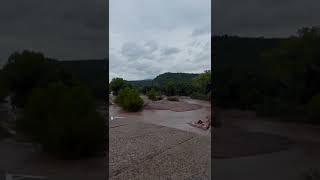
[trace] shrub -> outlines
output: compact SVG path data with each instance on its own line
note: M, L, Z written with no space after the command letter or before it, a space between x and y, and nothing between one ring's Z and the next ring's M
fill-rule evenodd
M167 96L167 100L172 101L179 101L178 97L172 96L168 97Z
M157 100L157 96L156 92L153 88L147 92L147 95L149 99L154 101Z
M18 128L30 136L36 142L42 145L43 150L48 152L57 153L64 158L70 159L85 157L95 155L103 151L104 141L104 120L96 110L93 99L88 91L82 87L66 87L61 84L56 83L48 86L48 88L34 89L31 94L23 114L23 117L18 119L17 124Z
M115 100L116 103L120 105L123 109L127 111L134 112L141 110L143 106L143 101L138 92L136 89L128 87L124 87L126 88L120 90Z
M320 119L320 94L316 94L318 95L313 96L309 102L308 103L306 107L307 114L309 119L312 120Z
M124 79L120 78L116 78L112 79L112 80L109 85L110 90L112 91L114 95L118 95L119 91L127 86L130 86Z

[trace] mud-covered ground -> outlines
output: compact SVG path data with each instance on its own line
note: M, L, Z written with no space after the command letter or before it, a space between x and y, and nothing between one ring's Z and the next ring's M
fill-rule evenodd
M311 168L320 168L320 127L306 124L289 123L266 118L257 117L254 112L247 112L235 110L221 110L219 117L223 125L220 129L213 129L212 150L214 161L213 173L216 180L223 179L235 180L240 178L250 180L259 179L263 180L272 179L279 180L285 179L298 180L302 179L301 174Z

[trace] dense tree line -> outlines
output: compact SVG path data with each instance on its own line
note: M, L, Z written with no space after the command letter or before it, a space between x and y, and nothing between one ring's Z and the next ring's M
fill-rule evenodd
M207 100L211 100L211 91L212 87L211 78L211 71L209 70L199 74L179 73L167 73L161 74L152 80L134 81L128 81L128 83L135 87L143 94L147 95L150 90L153 90L157 96L165 95L168 96L190 96L194 98Z
M143 105L143 100L141 99L140 94L144 94L148 96L149 99L154 101L162 99L162 95L168 96L167 100L176 101L180 100L175 96L190 96L195 98L207 100L211 100L212 83L211 82L211 72L212 71L208 70L204 72L199 74L175 73L167 73L159 75L155 79L150 82L145 80L141 81L134 81L133 83L125 80L121 78L113 78L109 85L109 92L116 96L115 102L121 106L124 110L131 111L138 111L142 109Z
M281 116L287 118L300 120L313 121L320 117L318 112L320 112L319 99L320 88L319 84L320 80L320 34L318 28L304 28L298 31L297 35L288 38L282 39L246 38L224 36L222 37L212 37L215 45L213 49L215 73L214 80L215 87L214 100L218 106L226 108L237 108L255 110L261 115L268 116Z

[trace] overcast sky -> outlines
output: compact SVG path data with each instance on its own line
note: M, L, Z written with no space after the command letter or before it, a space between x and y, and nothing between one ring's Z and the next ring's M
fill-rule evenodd
M106 27L107 21L107 0L16 0L2 0L0 7L0 63L3 63L13 51L25 49L31 49L43 52L47 56L54 58L71 60L72 59L90 59L103 58L107 57L106 51L107 33Z
M109 45L109 78L120 77L129 80L148 79L153 78L161 73L168 72L187 72L198 73L211 68L211 0L172 0L168 1L152 0L110 0L109 26L110 26L109 36L110 40Z
M213 5L212 16L214 24L213 29L213 34L226 34L246 36L254 36L277 37L285 37L296 34L297 29L306 26L311 26L320 25L320 0L213 0Z

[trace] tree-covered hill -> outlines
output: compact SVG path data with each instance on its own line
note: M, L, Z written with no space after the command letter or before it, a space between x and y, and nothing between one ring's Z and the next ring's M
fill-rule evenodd
M128 81L129 83L136 87L151 86L156 86L160 87L165 85L166 82L172 82L176 84L183 83L191 83L192 79L198 75L199 74L183 73L174 73L168 72L159 75L152 80L142 80L132 81Z

